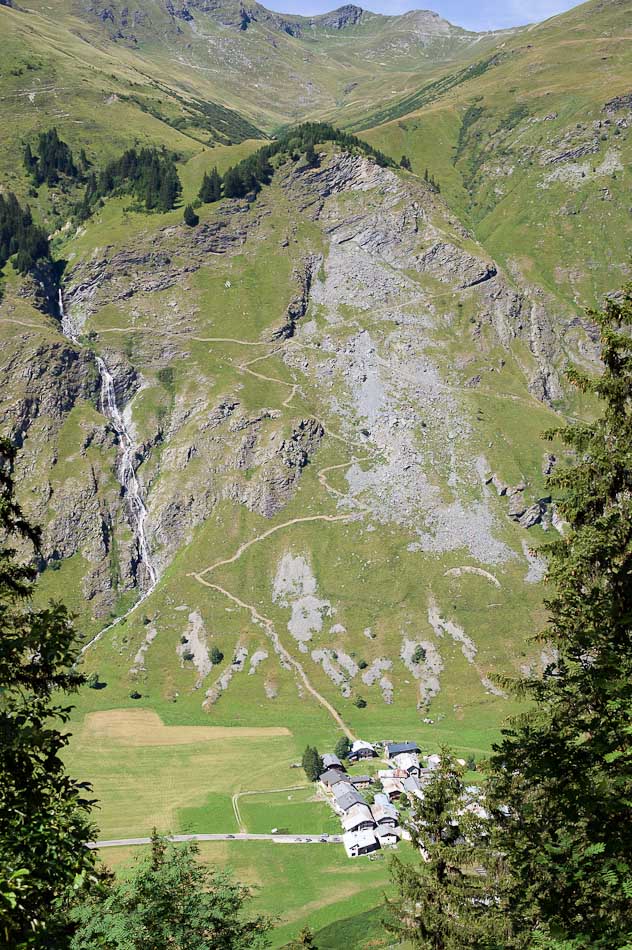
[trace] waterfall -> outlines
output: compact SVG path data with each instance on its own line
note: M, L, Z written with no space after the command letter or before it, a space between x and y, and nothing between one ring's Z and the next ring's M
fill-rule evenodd
M152 592L157 582L157 574L151 558L145 527L147 511L142 494L141 486L134 465L134 458L136 447L126 420L117 403L114 379L106 363L99 355L95 359L101 382L100 398L102 412L108 419L118 438L121 451L117 463L116 472L128 509L129 521L136 541L139 558L139 563L143 565L148 582L143 592L142 601ZM62 333L74 343L79 344L75 326L65 310L62 290L60 288L58 299L59 311ZM117 623L124 618L118 618Z
M101 379L101 402L103 414L107 417L118 436L122 451L117 467L118 478L128 505L131 525L136 538L140 562L144 565L149 581L149 590L156 586L157 576L150 556L145 527L147 511L142 495L140 483L133 463L135 446L123 415L117 405L114 379L104 360L97 355L96 363Z

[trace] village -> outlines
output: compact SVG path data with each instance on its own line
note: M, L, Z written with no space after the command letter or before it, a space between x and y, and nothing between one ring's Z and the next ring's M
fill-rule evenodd
M406 827L409 809L416 799L423 799L423 788L440 764L440 756L436 754L421 756L421 750L415 742L386 742L374 744L357 739L349 748L345 765L338 755L330 752L322 756L323 771L318 780L320 788L340 819L343 832L342 841L349 858L369 855L383 848L395 848L401 839L411 839ZM388 767L384 769L370 769L372 774L351 774L346 767L361 764L365 766L380 758L379 748L382 752L382 757Z

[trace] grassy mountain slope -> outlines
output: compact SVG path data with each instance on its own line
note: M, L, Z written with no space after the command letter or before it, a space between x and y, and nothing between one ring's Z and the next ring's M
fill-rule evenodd
M418 173L427 167L439 180L451 206L472 226L491 254L525 277L581 307L594 302L603 293L620 283L627 273L632 240L630 201L632 145L632 63L631 44L632 4L627 0L604 3L594 0L507 41L491 67L475 76L460 74L418 94L421 106L412 112L405 101L390 121L366 132L366 137L392 155L409 154ZM375 120L367 118L365 129Z
M38 308L34 281L5 266L0 316L3 353L0 423L21 445L18 480L26 509L44 528L39 597L65 596L87 637L99 636L85 654L84 669L99 674L99 687L80 694L68 763L95 783L103 835L143 834L150 831L267 830L282 823L297 833L332 831L332 817L292 769L307 742L329 749L344 729L368 739L417 738L428 751L447 741L464 753L483 756L512 706L492 677L545 663L548 655L527 640L543 623L543 564L532 551L559 526L544 474L560 450L540 436L565 415L588 411L568 394L562 371L568 360L593 366L595 344L580 307L621 283L630 249L631 0L592 3L523 33L476 37L424 13L382 18L350 7L308 20L209 0L134 3L24 0L19 9L0 6L4 58L0 68L0 181L28 202L52 235L53 255L63 263L63 299L77 339L62 335L58 312ZM206 858L236 865L242 878L262 885L262 907L284 911L279 946L309 920L335 946L328 924L345 917L350 935L364 925L353 917L383 902L385 865L353 864L334 851L227 842L206 847ZM22 145L54 125L76 153L83 146L95 170L132 144L164 146L175 154L184 193L175 211L148 214L124 196L109 197L79 226L69 215L80 188L70 183L33 192L21 163ZM360 151L320 142L315 165L298 146L274 157L273 178L256 197L201 206L197 228L182 224L182 206L195 200L204 173L217 163L220 173L249 154L277 127L303 115L330 115L397 159L409 154L414 172L381 167ZM119 480L120 440L104 412L98 359L106 360L135 448L133 459L148 510L146 529L159 584L140 604L148 580ZM441 195L422 178L426 166L441 185Z
M72 35L113 60L132 61L152 78L168 76L167 85L179 87L187 98L194 95L230 106L267 131L287 122L333 110L366 111L368 104L402 94L420 78L476 56L499 41L498 34L473 34L453 26L435 15L418 12L399 17L378 16L352 6L312 19L274 14L258 4L248 6L229 0L217 3L196 2L168 4L161 0L145 0L141 4L63 0L55 8L55 25L67 28ZM23 19L51 18L50 6L42 0L29 0L25 7L34 14L26 18L16 10L15 16ZM141 99L148 90L139 89Z

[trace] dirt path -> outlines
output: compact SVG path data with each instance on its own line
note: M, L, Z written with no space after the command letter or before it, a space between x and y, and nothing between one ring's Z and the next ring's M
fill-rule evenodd
M199 572L192 572L188 575L199 579L220 567L235 563L249 547L266 539L279 531L296 524L317 522L321 521L332 523L343 521L349 521L354 519L358 516L354 514L344 514L342 515L315 515L295 518L273 527L242 544L231 557L218 561Z
M277 633L272 620L259 612L254 605L248 604L224 588L208 581L200 574L193 574L192 576L200 583L208 588L219 592L241 608L249 612L254 622L263 628L273 645L275 651L297 673L305 688L328 712L350 740L354 741L358 738L347 725L333 705L312 686L302 666L286 649L282 644Z

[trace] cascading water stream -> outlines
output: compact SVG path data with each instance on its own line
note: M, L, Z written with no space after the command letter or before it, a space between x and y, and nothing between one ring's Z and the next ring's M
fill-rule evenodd
M99 355L95 359L101 382L101 408L117 435L121 450L117 465L117 476L127 503L130 523L136 541L139 558L139 562L145 570L147 582L141 598L128 612L106 627L81 649L83 653L106 632L124 619L146 599L155 587L158 579L151 557L145 527L147 509L143 499L140 483L134 465L135 444L123 414L117 403L114 379L106 363ZM79 344L77 333L70 317L66 312L61 288L58 299L62 333L75 344Z

